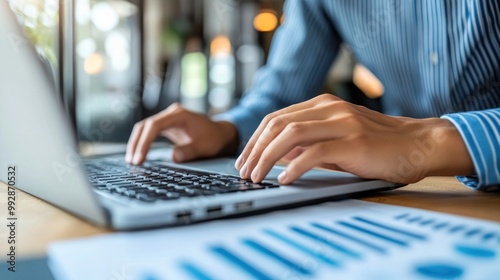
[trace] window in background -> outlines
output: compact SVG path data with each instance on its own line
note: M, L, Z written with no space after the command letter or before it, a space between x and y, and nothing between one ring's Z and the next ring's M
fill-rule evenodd
M75 58L76 104L77 128L80 140L94 142L126 142L133 125L139 118L141 110L141 89L140 10L138 4L131 1L115 0L108 1L100 0L75 0Z
M24 29L28 38L31 40L40 56L45 63L47 68L52 72L54 79L54 83L58 85L57 78L57 71L59 64L58 54L59 50L58 46L59 42L59 4L58 0L9 0L10 7L16 15L21 25Z

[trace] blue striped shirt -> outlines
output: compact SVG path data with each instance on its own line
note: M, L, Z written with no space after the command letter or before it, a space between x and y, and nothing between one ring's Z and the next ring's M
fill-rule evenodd
M329 69L338 52L340 43L348 43L357 60L378 77L385 87L382 102L387 114L419 118L440 117L450 120L460 132L472 158L476 173L474 177L458 177L469 187L484 190L498 189L500 184L500 7L498 0L417 0L413 1L389 0L288 0L285 4L286 21L276 32L267 64L258 71L253 85L244 96L239 105L217 118L230 121L236 125L243 143L248 140L265 115L289 105L310 99L319 93Z

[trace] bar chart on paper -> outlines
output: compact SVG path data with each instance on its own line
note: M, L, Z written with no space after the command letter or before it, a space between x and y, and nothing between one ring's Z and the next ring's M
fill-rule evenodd
M76 262L89 263L85 259L69 261L65 255L74 250L91 250L98 247L102 252L98 258L92 258L97 268L93 279L109 279L109 275L119 272L133 279L328 279L334 277L342 279L500 279L500 224L413 209L348 200L341 202L330 203L231 221L222 221L171 230L162 230L146 233L121 234L98 238L60 243L52 246L49 253L53 270L57 270L68 279L85 279L78 277ZM138 255L132 252L139 252L145 258L138 261Z

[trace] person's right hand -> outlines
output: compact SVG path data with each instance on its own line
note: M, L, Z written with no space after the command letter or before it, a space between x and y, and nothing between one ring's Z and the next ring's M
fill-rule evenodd
M166 109L159 113L143 120L135 124L129 140L127 146L125 161L137 165L142 163L145 159L150 146L158 135L163 135L173 141L176 146L173 153L173 159L177 162L181 162L233 153L237 150L238 142L238 136L236 128L233 124L223 121L213 121L206 116L196 113L190 112L177 104L173 104Z

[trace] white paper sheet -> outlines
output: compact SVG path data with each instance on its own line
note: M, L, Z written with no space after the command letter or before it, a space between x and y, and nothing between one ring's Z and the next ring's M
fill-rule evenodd
M70 280L85 279L145 280L172 279L388 279L500 279L500 224L427 211L352 200L345 200L244 218L215 221L188 226L130 233L118 233L98 237L59 242L51 245L49 249L49 259L52 270L58 279Z

